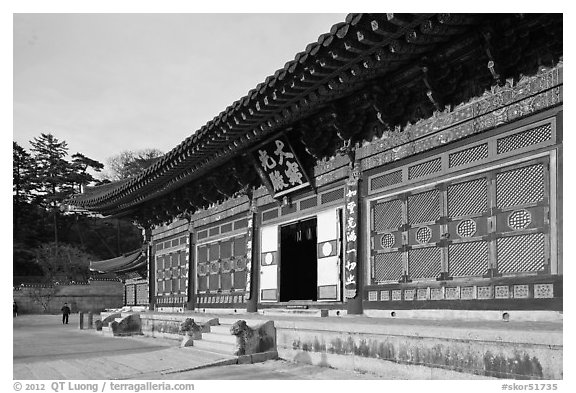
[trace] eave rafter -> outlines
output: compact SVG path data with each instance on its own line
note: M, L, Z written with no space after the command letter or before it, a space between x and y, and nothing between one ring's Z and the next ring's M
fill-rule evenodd
M253 176L247 180L245 173L250 171L249 163L235 159L257 142L281 130L294 129L290 133L314 160L332 154L345 143L365 141L379 135L384 129L412 122L477 95L488 86L535 67L525 59L530 52L539 63L555 61L562 52L562 15L516 15L502 14L487 16L480 14L350 14L344 22L335 25L326 33L241 99L234 103L137 177L101 193L96 192L78 197L74 203L89 209L110 214L124 214L142 217L143 212L154 215L155 220L183 209L183 204L170 198L171 204L160 209L150 207L162 203L160 197L169 194L192 200L190 186L201 193L201 199L187 204L187 209L199 209L260 182ZM231 161L241 168L238 172L244 174L230 184L218 183L218 179L228 179ZM202 184L201 178L208 175L216 179L216 187ZM535 46L545 48L533 54Z

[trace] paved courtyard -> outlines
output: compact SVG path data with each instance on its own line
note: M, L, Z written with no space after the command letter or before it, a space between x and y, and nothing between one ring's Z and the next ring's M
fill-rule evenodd
M174 341L144 337L130 338L105 336L93 330L79 330L78 325L78 314L72 314L68 325L63 325L59 315L23 315L13 319L13 378L17 380L33 380L37 379L58 380L142 379L185 380L285 380L312 379L337 380L360 379L380 379L376 376L294 363L279 360L272 360L262 363L246 365L229 365L233 357L209 353L192 348L179 348Z

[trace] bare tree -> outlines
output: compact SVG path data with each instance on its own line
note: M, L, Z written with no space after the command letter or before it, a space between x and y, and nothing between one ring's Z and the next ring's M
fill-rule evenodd
M31 292L31 296L33 301L38 304L42 307L44 313L48 312L49 305L57 290L52 286L42 286L40 287L34 287Z
M134 176L154 164L163 154L160 150L152 148L133 151L124 151L107 159L107 168L101 177L103 180L116 181L125 179Z

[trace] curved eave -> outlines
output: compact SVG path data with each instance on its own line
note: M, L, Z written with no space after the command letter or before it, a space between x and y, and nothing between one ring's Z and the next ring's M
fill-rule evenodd
M484 14L349 14L345 21L334 25L329 32L320 36L316 42L310 44L292 60L249 92L246 96L235 102L139 175L125 182L100 191L74 197L70 202L84 208L107 214L121 214L142 203L166 194L182 185L195 179L283 127L312 114L324 105L349 93L376 77L403 74L398 71L407 68L442 44L463 41L469 32L486 19Z
M146 254L139 249L139 250L126 254L122 256L106 260L90 262L90 270L103 273L127 273L136 271L146 266L147 262Z

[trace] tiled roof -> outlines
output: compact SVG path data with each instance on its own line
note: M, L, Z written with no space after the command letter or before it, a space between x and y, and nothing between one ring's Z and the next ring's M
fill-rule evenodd
M105 273L125 273L138 270L146 266L147 262L146 254L140 249L123 255L122 256L106 260L96 261L90 262L90 270Z
M282 68L266 78L245 96L235 102L140 174L125 181L94 188L72 198L69 203L107 214L113 214L130 209L138 205L166 194L200 177L276 131L312 114L324 105L362 87L374 78L389 75L405 77L400 71L447 43L462 41L466 46L466 38L480 23L494 17L480 14L349 14L344 22L338 23L299 53Z

